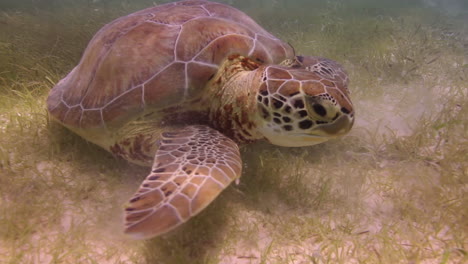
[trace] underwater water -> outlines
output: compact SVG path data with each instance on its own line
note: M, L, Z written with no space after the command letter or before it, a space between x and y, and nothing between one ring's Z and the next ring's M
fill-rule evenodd
M467 263L468 256L468 2L461 0L416 0L412 1L356 0L298 0L216 1L234 6L246 13L268 31L293 46L297 54L321 56L340 62L349 73L351 95L356 112L356 122L349 135L318 145L301 148L279 147L260 142L241 147L244 166L240 184L230 186L208 208L185 224L164 236L145 241L130 240L122 234L122 207L148 173L148 169L115 158L109 153L77 136L49 119L45 103L49 90L77 64L89 40L103 26L114 19L141 9L170 1L122 0L0 0L0 263L421 263Z

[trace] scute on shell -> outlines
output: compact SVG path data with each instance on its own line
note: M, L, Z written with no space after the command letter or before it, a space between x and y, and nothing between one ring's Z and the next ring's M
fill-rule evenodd
M231 54L240 54L267 64L276 64L294 55L290 46L271 35L244 13L227 5L205 1L192 0L166 4L146 9L115 20L102 28L93 38L86 49L78 66L53 88L48 99L48 108L52 116L69 127L82 129L121 124L136 117L147 109L159 109L179 103L183 100L201 94L208 80L218 69L220 63Z

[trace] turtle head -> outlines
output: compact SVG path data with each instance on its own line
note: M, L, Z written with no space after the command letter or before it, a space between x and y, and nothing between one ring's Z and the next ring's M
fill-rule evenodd
M313 145L344 135L350 130L354 122L354 110L349 96L347 75L342 67L336 62L324 58L298 56L296 61L290 65L282 66L268 66L264 68L259 89L256 96L259 122L257 124L258 131L273 144L291 147Z

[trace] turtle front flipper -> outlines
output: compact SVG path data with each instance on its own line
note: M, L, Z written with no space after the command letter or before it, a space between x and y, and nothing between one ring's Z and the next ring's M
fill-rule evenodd
M239 149L236 143L216 130L206 126L189 126L177 131L162 133L162 138L159 148L156 153L152 171L143 182L139 189L129 202L125 210L125 233L135 238L140 239L153 237L169 231L183 223L206 207L234 180L240 177L242 169Z

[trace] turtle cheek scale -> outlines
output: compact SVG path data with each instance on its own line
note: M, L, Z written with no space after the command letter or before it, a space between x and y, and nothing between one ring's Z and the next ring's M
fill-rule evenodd
M313 145L344 135L350 130L354 122L354 112L349 96L347 76L342 66L328 59L307 56L293 63L286 61L279 65L272 65L265 67L255 99L258 107L259 119L257 123L257 128L261 135L271 143L277 145L295 147Z
M332 98L328 96L326 100L312 99L300 94L287 99L281 105L272 95L269 99L267 94L257 95L257 104L261 119L258 129L270 143L281 146L294 147L300 147L318 144L343 135L349 132L354 122L354 114L350 110L344 109Z
M331 139L339 137L348 133L352 126L355 120L345 115L343 115L331 124L318 124L308 118L289 124L290 123L285 124L280 118L274 117L269 121L264 122L258 129L270 143L280 146L291 147L300 147L313 145L325 142Z

